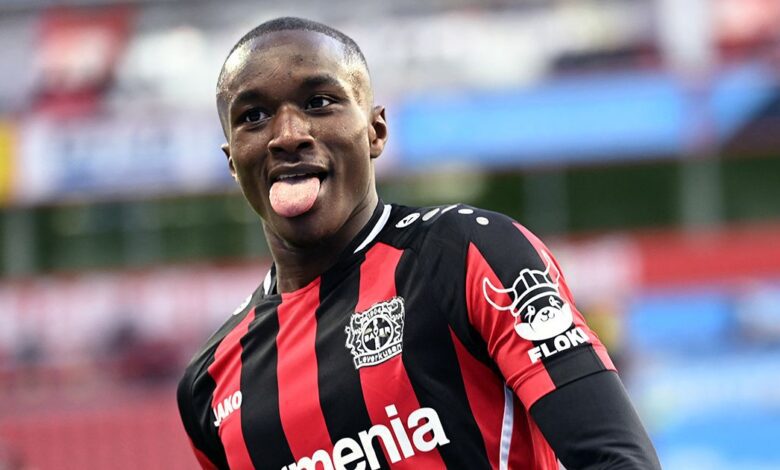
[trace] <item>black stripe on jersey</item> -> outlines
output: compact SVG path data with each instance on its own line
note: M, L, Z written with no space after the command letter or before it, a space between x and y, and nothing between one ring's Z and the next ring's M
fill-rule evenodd
M459 237L458 233L468 233L467 227L463 227L463 220L451 213L447 217L437 216L427 221L418 220L414 223L420 225L419 229L430 230L424 239L414 232L415 224L408 229L394 229L386 230L377 238L382 242L402 250L411 244L412 248L420 253L430 277L425 282L431 291L452 292L460 292L461 296L442 295L440 302L451 301L442 307L448 314L453 331L472 356L492 370L500 377L500 371L487 352L487 345L481 335L470 323L467 309L465 282L469 244ZM394 226L401 220L413 213L424 214L435 207L419 208L395 206L387 226ZM438 206L442 211L449 206ZM469 218L468 223L474 223Z
M229 469L226 453L214 422L212 411L213 394L216 388L216 383L212 376L208 373L208 369L215 360L215 354L219 345L232 330L249 314L257 300L262 297L262 288L257 288L241 312L233 315L210 337L188 366L184 376L179 385L178 396L180 411L183 423L193 444L211 460L219 469Z
M189 371L178 387L177 395L181 418L184 426L194 446L207 456L212 463L221 469L228 469L227 456L213 424L213 417L211 413L213 394L216 388L216 383L206 371L208 367L214 360L215 347L196 365L199 372L195 377L197 382L193 383ZM209 439L203 435L202 429L209 429L213 437ZM193 392L197 386L199 393ZM195 410L203 410L199 413Z
M247 403L251 402L252 406L242 407L241 412L242 427L247 448L251 459L256 468L281 468L295 460L289 447L282 427L279 409L278 382L276 374L278 359L276 344L272 339L277 337L279 330L277 309L281 302L281 297L277 295L275 299L270 298L257 309L255 318L249 326L248 333L241 339L242 349L241 389Z
M355 368L351 354L346 346L345 326L349 324L349 318L355 311L358 299L360 282L360 268L346 271L346 279L343 271L335 272L331 270L322 276L320 288L320 304L316 311L317 325L315 343L318 371L319 394L321 407L328 431L334 444L341 438L349 438L356 439L359 433L372 428L372 423L364 401L359 372ZM377 438L372 446L382 469L389 467Z
M602 362L591 345L587 344L574 349L567 355L560 354L560 358L555 356L542 360L554 384L558 387L572 381L573 378L578 378L608 369ZM540 344L543 342L536 342Z
M406 311L404 325L404 342L403 361L416 396L421 406L434 408L441 418L442 424L451 444L437 448L448 469L491 469L481 432L471 412L454 345L452 341L447 314L439 309L435 296L440 295L427 283L420 284L419 279L428 279L429 273L412 272L415 265L417 254L408 248L402 255L395 273L395 278L398 295L406 299L415 296L415 301L407 303L417 305L416 311ZM421 341L425 344L411 345L406 341ZM430 303L423 303L422 299L431 299ZM472 460L465 461L463 456L469 456ZM447 403L446 407L433 405ZM464 450L465 446L473 449Z
M532 244L519 229L513 225L511 219L499 214L488 214L490 223L475 230L476 246L501 282L504 287L511 287L524 267L544 271L545 264ZM606 369L589 342L542 359L541 360L557 388L575 379ZM552 350L553 338L547 340L533 341L534 346L545 344ZM508 237L512 238L511 243Z

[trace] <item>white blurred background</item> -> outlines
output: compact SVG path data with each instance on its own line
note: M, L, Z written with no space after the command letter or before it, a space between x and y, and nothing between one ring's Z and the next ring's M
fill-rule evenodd
M363 1L73 0L0 0L0 469L183 469L196 467L175 411L175 383L190 355L260 281L270 261L258 222L228 176L214 101L215 79L227 51L244 32L274 16L293 15L319 20L345 31L361 45L371 68L378 102L387 105L391 136L388 151L379 159L380 193L386 200L412 204L469 203L509 214L543 237L557 254L581 309L610 349L668 470L780 469L780 239L780 0L430 0Z

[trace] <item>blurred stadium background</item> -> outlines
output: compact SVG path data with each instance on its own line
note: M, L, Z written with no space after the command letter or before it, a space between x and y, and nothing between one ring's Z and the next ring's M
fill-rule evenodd
M542 236L559 256L580 307L611 349L668 470L780 469L780 145L780 0L433 0L294 2L191 0L0 0L0 469L183 469L195 467L175 410L174 385L189 355L259 283L270 260L258 223L227 175L213 96L216 74L229 47L250 27L278 15L296 15L324 21L352 35L363 48L371 66L379 102L388 106L392 139L379 163L380 193L388 200L418 205L460 201L508 213Z

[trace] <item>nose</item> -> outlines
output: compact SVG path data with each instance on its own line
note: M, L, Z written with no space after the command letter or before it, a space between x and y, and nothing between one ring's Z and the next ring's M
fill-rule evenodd
M280 108L273 120L273 136L268 145L269 152L274 155L295 154L312 147L314 140L310 133L310 125L308 120L304 113L294 107L285 105Z

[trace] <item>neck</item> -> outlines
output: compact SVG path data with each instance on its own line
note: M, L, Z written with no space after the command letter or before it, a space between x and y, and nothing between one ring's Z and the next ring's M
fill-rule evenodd
M363 204L357 207L344 224L335 234L317 241L316 243L303 246L291 244L272 232L264 224L264 230L273 259L276 266L277 286L280 293L292 292L306 286L336 263L346 248L369 221L378 203L378 197L375 192L372 197L367 197Z

